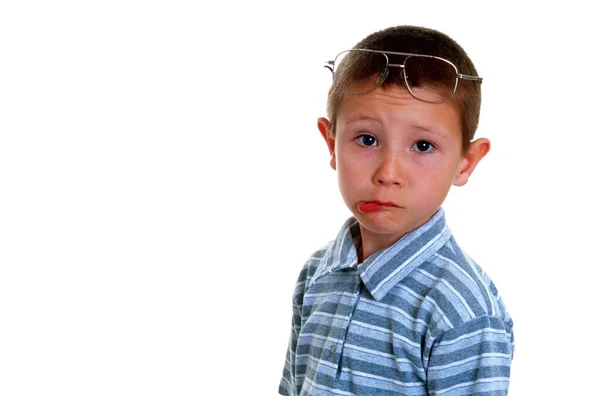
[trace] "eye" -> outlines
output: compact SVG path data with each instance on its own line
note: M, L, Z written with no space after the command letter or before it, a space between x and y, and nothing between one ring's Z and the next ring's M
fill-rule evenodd
M362 146L369 147L373 147L378 145L378 142L376 138L371 135L366 134L362 134L355 139L358 144Z
M434 148L433 144L429 142L424 140L420 140L413 144L412 148L411 149L420 153L431 152Z

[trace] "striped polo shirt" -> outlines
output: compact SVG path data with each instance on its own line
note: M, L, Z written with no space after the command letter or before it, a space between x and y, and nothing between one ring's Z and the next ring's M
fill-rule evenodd
M292 332L279 391L281 395L479 395L494 396L507 394L514 345L511 319L492 281L473 260L460 249L446 224L444 213L441 208L427 223L407 234L393 245L372 255L359 264L355 246L360 245L360 229L356 218L349 218L335 240L313 254L302 269L293 296L293 315Z

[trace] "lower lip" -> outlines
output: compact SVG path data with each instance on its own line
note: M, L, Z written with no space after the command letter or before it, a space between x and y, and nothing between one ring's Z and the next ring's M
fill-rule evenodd
M386 206L382 205L372 202L362 202L360 203L359 203L358 207L361 212L366 213L375 212L380 210Z

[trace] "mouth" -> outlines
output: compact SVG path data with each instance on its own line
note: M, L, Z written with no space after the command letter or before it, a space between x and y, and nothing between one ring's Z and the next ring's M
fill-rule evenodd
M384 202L374 200L376 201L362 201L358 204L358 208L361 212L365 213L374 212L382 210L386 208L397 208L398 206L391 202Z

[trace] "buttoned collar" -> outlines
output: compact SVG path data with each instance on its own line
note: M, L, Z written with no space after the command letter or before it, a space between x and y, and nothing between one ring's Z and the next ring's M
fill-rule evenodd
M407 234L390 247L375 253L359 264L356 246L360 246L360 229L358 221L353 217L349 218L342 227L337 237L326 252L319 267L313 277L309 286L313 284L320 278L332 272L348 268L355 268L369 292L379 302L395 285L432 256L450 239L451 233L446 223L443 209L440 208L425 224Z

